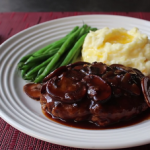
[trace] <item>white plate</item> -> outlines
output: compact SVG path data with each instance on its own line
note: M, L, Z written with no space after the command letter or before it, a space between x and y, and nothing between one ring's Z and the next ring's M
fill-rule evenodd
M0 104L1 110L0 114L3 119L16 128L21 131L27 134L42 140L57 144L62 145L73 147L93 149L107 149L122 148L140 145L150 143L150 120L146 120L138 124L131 126L118 129L100 130L87 130L68 127L54 122L46 118L41 112L40 103L29 98L23 91L23 86L26 82L20 77L20 73L17 72L17 64L20 58L25 55L32 52L37 50L46 45L64 36L72 29L77 25L82 26L83 22L93 27L102 28L107 26L111 28L114 27L123 27L127 29L131 29L133 27L138 27L142 33L147 34L150 38L150 22L138 19L126 17L119 16L103 15L86 15L82 16L69 17L48 22L37 25L21 32L12 37L6 41L2 44L0 49L1 63L1 105Z

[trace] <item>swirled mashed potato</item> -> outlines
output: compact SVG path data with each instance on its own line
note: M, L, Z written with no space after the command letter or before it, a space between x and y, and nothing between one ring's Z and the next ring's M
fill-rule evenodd
M150 40L149 40L147 35L143 34L141 34L139 30L136 28L134 28L130 30L129 31L123 28L116 28L110 29L106 27L105 28L95 31L97 32L93 32L91 31L86 37L83 46L82 53L82 57L83 61L89 62L91 63L96 61L99 62L103 62L109 65L112 64L123 64L123 65L136 68L140 70L146 75L150 75Z

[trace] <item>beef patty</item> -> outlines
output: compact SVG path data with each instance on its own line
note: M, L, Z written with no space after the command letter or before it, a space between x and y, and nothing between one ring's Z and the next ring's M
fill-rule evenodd
M80 121L87 120L96 124L96 125L104 127L121 121L126 121L136 116L146 110L149 106L149 99L150 95L148 92L150 79L142 74L139 70L121 65L115 64L108 66L106 64L100 63L95 62L91 64L84 62L78 62L71 65L60 67L47 76L44 80L44 84L42 85L40 101L42 109L46 111L54 117L63 120L69 120Z

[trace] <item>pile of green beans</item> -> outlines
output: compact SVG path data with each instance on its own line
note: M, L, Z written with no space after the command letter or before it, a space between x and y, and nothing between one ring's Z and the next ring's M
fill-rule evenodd
M18 64L18 68L21 72L22 78L26 80L29 80L35 83L41 83L43 80L47 75L58 67L70 64L71 63L75 62L78 57L79 57L84 40L86 36L89 32L91 29L91 31L95 31L98 29L96 28L92 28L89 26L85 24L82 27L76 26L71 32L61 39L52 43L41 49L31 54L25 56L21 58Z

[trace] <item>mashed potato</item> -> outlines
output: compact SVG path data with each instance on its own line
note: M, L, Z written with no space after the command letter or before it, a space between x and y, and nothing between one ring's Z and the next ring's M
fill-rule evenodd
M86 37L83 46L82 53L82 57L83 61L91 62L95 62L95 61L99 62L103 62L109 65L112 64L123 64L123 65L136 68L140 70L146 75L150 75L150 40L149 40L147 35L143 34L141 34L137 28L134 28L130 30L129 31L123 28L118 28L110 29L106 27L105 28L95 31L97 32L93 32L91 31Z

